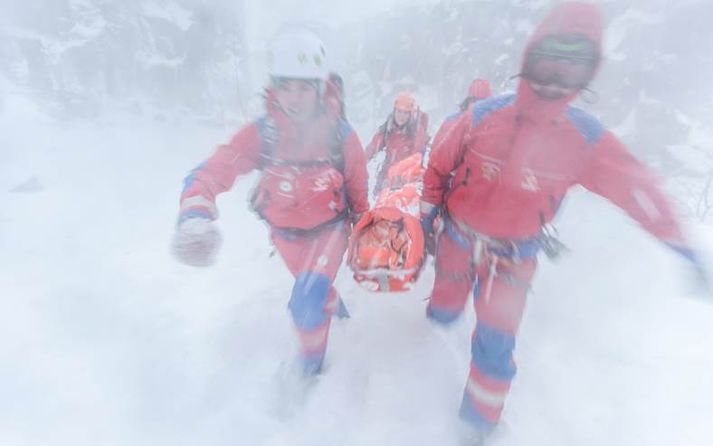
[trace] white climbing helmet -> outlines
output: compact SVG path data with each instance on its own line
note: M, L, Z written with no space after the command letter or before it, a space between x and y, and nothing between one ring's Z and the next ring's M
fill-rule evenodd
M281 29L272 39L269 46L268 59L269 74L273 77L284 78L326 80L329 72L326 62L326 54L323 43L315 33L304 27L293 26Z

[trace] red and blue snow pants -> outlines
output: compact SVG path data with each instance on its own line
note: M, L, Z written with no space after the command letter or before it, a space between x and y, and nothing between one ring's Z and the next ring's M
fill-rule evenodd
M326 350L331 317L337 311L347 311L342 306L338 293L332 284L342 263L343 256L348 246L348 233L344 222L305 234L298 234L274 229L271 235L272 241L295 279L288 306L299 338L303 372L308 375L318 373L321 369Z
M498 423L511 382L517 372L513 357L516 335L522 316L530 283L535 272L537 263L535 256L521 259L496 258L484 251L479 264L474 265L473 239L455 233L452 227L439 236L436 255L436 277L427 312L429 318L442 324L452 323L464 309L469 293L473 292L477 323L471 339L471 355L470 370L460 410L460 417L478 429L489 432Z

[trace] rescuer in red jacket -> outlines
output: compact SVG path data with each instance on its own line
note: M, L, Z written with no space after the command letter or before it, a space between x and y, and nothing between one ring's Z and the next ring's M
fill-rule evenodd
M381 125L366 148L366 155L367 161L371 159L380 151L384 149L386 156L378 171L376 180L375 195L380 191L386 179L389 167L410 156L417 153L424 153L428 140L427 130L428 124L428 115L417 107L416 100L412 93L404 91L397 94L392 112L388 117L385 123Z
M470 84L466 98L460 103L458 111L447 117L445 119L434 136L432 146L435 147L441 142L454 126L462 114L471 111L474 105L479 101L490 98L492 96L490 84L488 79L476 78Z
M425 174L422 207L422 224L427 235L433 237L433 219L442 210L444 228L438 239L435 255L436 277L427 311L427 316L437 323L449 324L461 313L472 289L478 324L472 339L470 372L465 389L460 414L480 442L497 424L516 369L512 354L529 287L536 269L538 251L555 251L557 242L548 235L546 227L556 214L563 198L572 186L581 185L623 209L647 231L685 256L696 267L701 283L705 283L705 274L694 252L686 243L678 220L654 175L631 155L621 143L592 116L569 104L594 77L601 60L602 21L599 10L591 4L572 2L559 5L537 29L526 47L517 93L495 97L476 103L471 112L463 114L444 138L433 147Z
M356 134L342 116L341 99L337 86L327 82L328 73L322 43L316 35L303 28L289 28L277 35L271 46L271 84L267 91L265 116L242 128L228 144L220 146L208 160L196 167L185 180L174 247L177 258L190 265L203 266L212 264L220 239L213 222L217 217L215 196L230 189L238 176L259 168L261 174L251 202L253 209L270 227L272 241L295 279L288 305L300 340L300 366L305 376L317 374L321 369L326 349L331 316L336 312L346 312L332 284L341 264L352 222L368 209L366 163L362 146Z

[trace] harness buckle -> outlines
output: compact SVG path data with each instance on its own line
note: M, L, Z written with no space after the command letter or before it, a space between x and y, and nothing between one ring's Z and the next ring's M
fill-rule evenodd
M569 250L565 244L559 240L557 231L555 227L549 224L542 227L542 232L538 240L541 247L545 254L550 260L554 261L558 260L561 256Z
M511 261L516 264L520 263L522 259L520 250L520 246L514 241L510 241L512 252Z

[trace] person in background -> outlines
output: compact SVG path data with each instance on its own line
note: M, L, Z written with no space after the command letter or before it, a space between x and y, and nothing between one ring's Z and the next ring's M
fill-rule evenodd
M417 106L415 97L412 93L404 91L397 94L394 103L393 110L375 134L366 149L366 155L367 161L372 159L378 153L384 149L386 155L383 162L379 167L376 177L375 196L381 190L386 180L389 167L402 160L416 153L423 154L428 143L427 129L428 125L428 115L420 110Z
M490 98L492 95L490 84L487 79L480 78L476 78L470 84L467 95L459 105L458 111L447 117L441 125L433 138L432 147L434 147L441 142L458 120L462 114L471 111L473 106L479 101Z
M459 106L460 111L464 112L469 109L472 109L472 105L481 100L482 100L492 97L491 87L489 81L486 79L480 78L476 78L470 84L467 97L463 100Z

